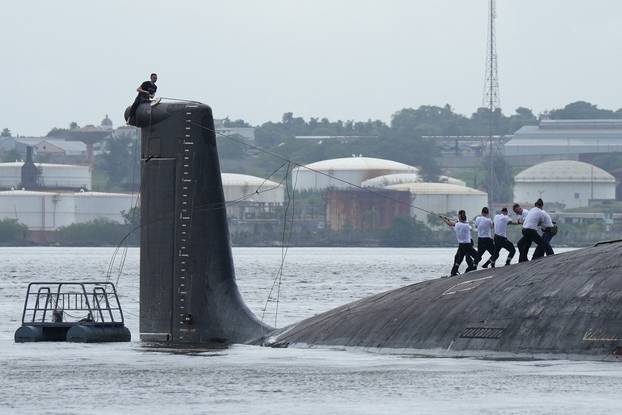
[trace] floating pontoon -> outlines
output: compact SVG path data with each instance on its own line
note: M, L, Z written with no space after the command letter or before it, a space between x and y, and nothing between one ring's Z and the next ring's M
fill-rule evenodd
M125 327L123 314L114 284L110 282L33 282L28 285L22 318L22 325L15 333L15 342L61 341L93 343L93 342L126 342L131 340L130 331Z

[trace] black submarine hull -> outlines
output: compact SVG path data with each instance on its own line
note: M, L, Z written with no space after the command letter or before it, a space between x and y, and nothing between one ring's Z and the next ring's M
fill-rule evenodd
M462 277L430 280L376 295L321 314L276 332L267 340L267 344L277 347L292 345L344 346L371 349L405 349L426 354L458 356L522 356L569 358L580 356L595 359L622 358L622 243L616 242L574 251L506 267L469 273Z
M507 267L479 271L457 278L431 280L390 291L343 306L282 329L276 330L258 320L243 302L235 281L212 112L207 105L191 102L176 102L138 106L135 124L141 128L142 148L140 308L140 336L143 341L171 344L260 344L276 347L295 345L358 347L377 350L388 349L450 355L477 356L491 354L610 359L622 355L622 242L610 243Z

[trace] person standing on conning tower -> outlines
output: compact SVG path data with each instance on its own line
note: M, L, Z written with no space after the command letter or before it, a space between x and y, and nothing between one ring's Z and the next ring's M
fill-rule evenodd
M158 78L156 73L151 73L150 80L142 83L136 90L138 94L135 100L130 109L129 116L127 121L129 125L134 125L135 121L135 117L136 111L138 107L141 103L147 102L154 97L157 90L157 86L155 84Z
M468 223L466 213L463 209L458 212L458 222L442 215L441 218L448 226L454 227L458 244L458 248L454 258L454 264L451 271L450 276L454 276L458 275L458 269L460 265L465 258L468 266L465 272L468 272L477 269L477 264L476 259L477 255L477 251L473 248L471 236L471 225Z
M476 262L479 262L485 252L489 252L490 258L483 266L485 269L489 264L493 267L496 265L491 261L494 257L495 253L495 247L492 236L493 222L489 216L489 211L488 207L483 207L480 215L475 220L475 225L477 229L478 236L477 251L477 257Z

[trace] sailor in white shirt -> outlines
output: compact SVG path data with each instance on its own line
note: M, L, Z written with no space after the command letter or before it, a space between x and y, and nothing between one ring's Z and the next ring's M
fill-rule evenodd
M518 217L517 222L522 224L526 218L528 214L529 210L521 207L520 204L516 203L513 206L513 211Z
M482 266L485 268L489 265L494 266L494 262L491 261L495 254L495 248L492 236L493 226L493 222L489 216L489 211L488 207L483 207L480 215L475 220L475 224L477 229L478 237L477 251L478 255L476 262L479 262L486 251L490 253L490 259Z
M538 199L535 204L534 208L530 210L523 222L522 237L517 244L519 251L519 262L524 262L528 261L527 255L533 241L534 242L540 247L545 250L547 245L539 234L537 230L544 222L545 216L541 208L543 207L543 203L542 199Z
M550 215L546 211L542 209L542 212L544 216L543 222L541 226L542 232L542 238L546 245L543 249L540 245L537 247L532 257L532 260L542 257L546 254L547 256L555 254L551 246L550 242L552 238L556 235L557 231L556 224L552 220Z
M450 276L454 276L458 275L458 270L460 265L465 258L468 266L465 272L467 272L477 269L477 264L473 261L477 256L477 251L473 248L471 236L471 225L468 223L466 213L463 209L458 212L458 221L442 216L441 219L449 226L454 227L458 244L458 248L454 258L454 264L451 271Z
M499 258L500 249L507 249L508 254L505 265L510 265L511 261L515 254L516 250L512 242L507 239L507 225L515 223L508 214L508 208L503 207L500 214L495 215L493 222L494 222L494 239L495 253L493 257L489 260L494 268L495 261ZM486 264L482 265L485 269Z

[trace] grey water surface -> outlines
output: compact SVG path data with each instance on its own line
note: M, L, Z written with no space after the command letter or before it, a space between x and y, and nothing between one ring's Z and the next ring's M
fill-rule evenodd
M335 349L274 349L251 346L234 346L220 350L156 350L142 346L138 340L138 248L128 248L124 269L119 273L120 251L111 277L118 285L127 324L133 335L132 343L99 344L38 343L34 344L14 344L12 335L20 323L25 290L28 282L47 280L104 280L115 248L47 248L0 248L0 414L265 414L280 413L309 414L327 413L348 414L609 414L622 413L622 362L526 361L437 358ZM334 307L375 293L447 274L454 250L442 248L402 249L366 248L289 248L284 264L276 323L280 327ZM261 316L281 262L281 248L235 248L234 253L238 283L244 298L254 312ZM264 318L274 326L276 301L269 301Z

